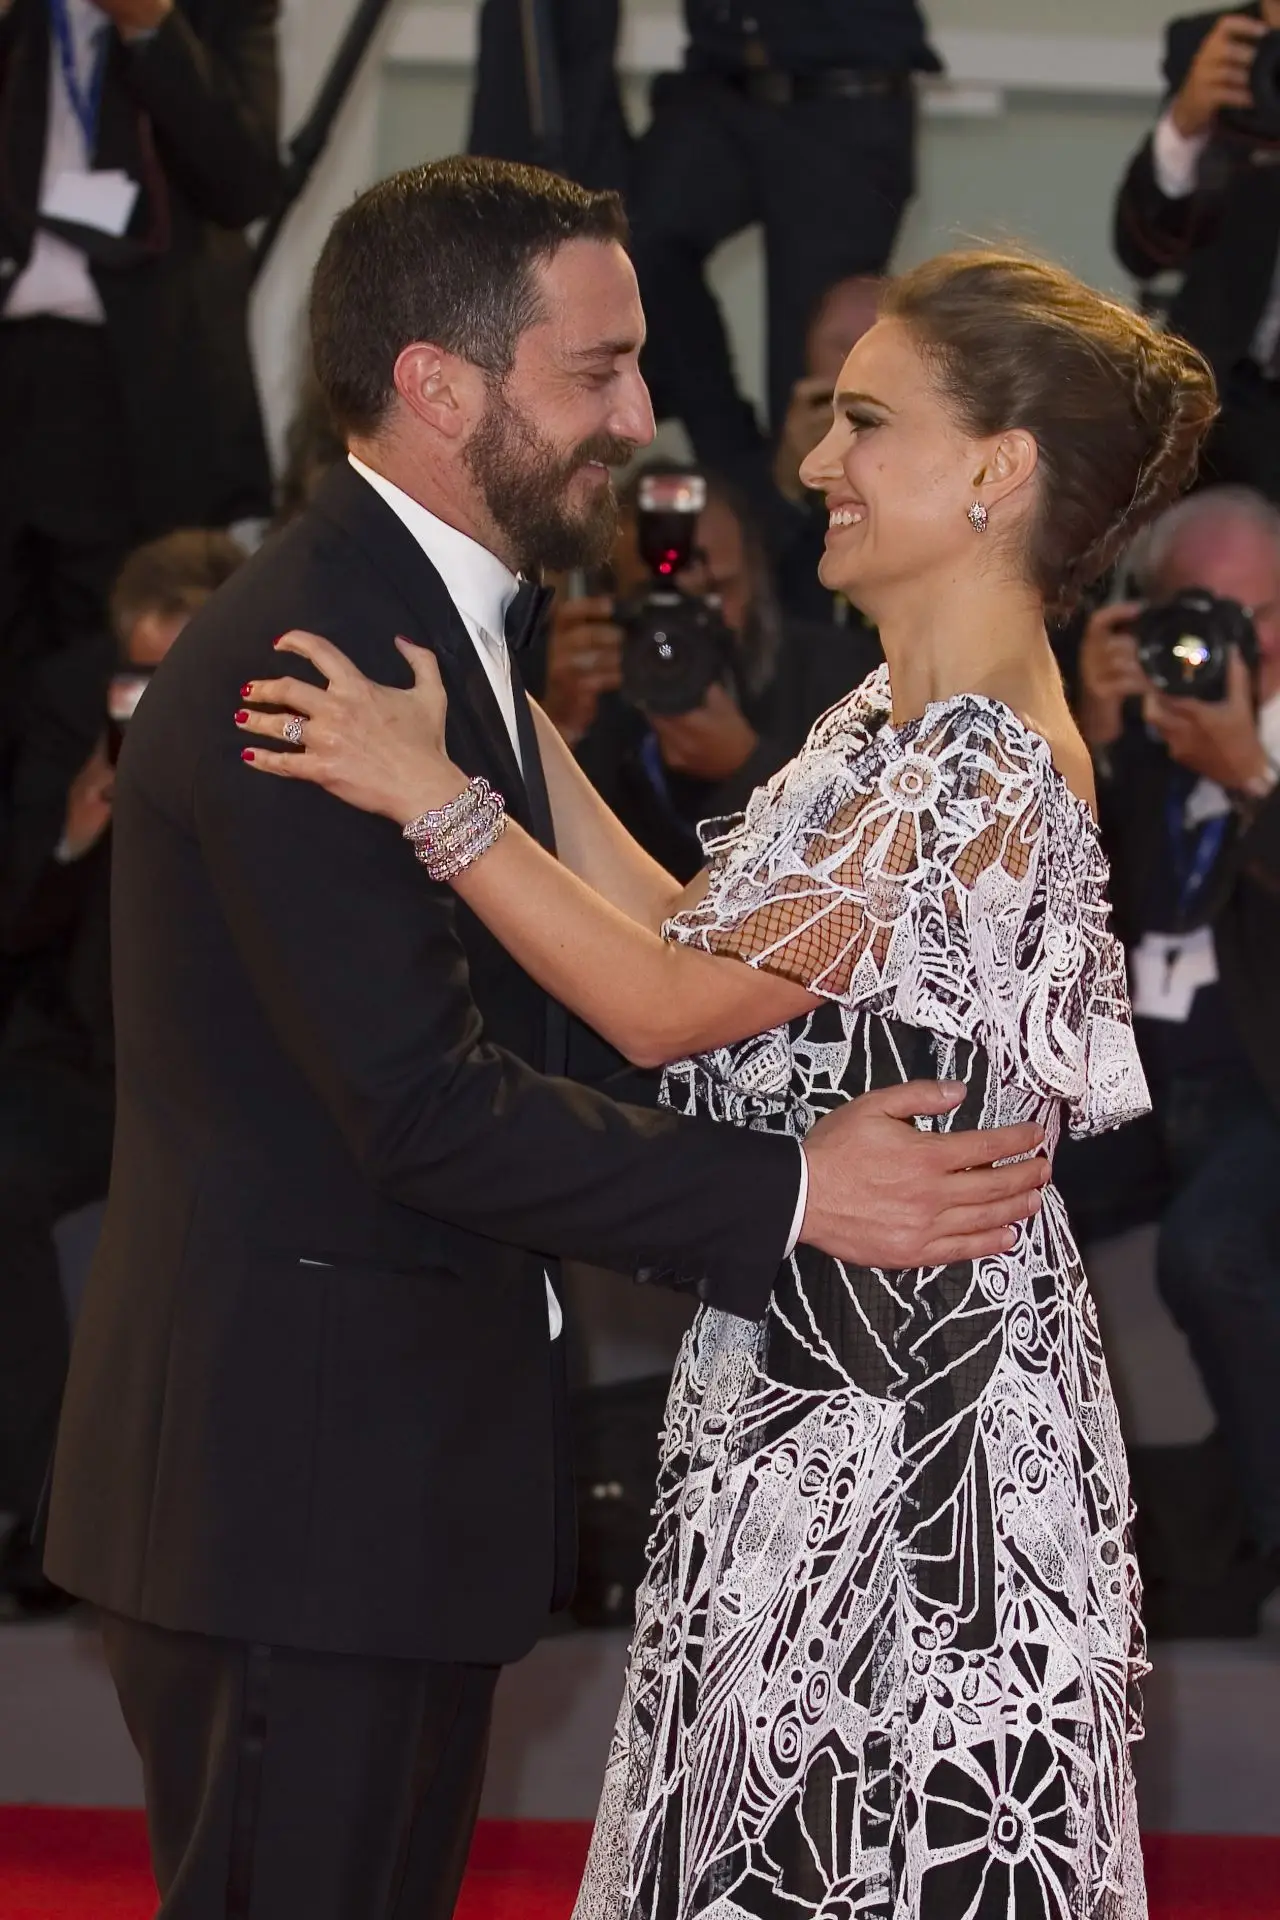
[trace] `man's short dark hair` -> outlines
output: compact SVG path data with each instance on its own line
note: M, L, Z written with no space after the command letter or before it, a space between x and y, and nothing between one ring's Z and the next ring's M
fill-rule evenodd
M590 191L536 168L477 158L450 158L396 174L365 192L336 220L323 249L313 280L310 317L314 371L333 418L344 433L368 433L379 425L394 395L394 364L405 346L428 341L502 379L513 366L519 336L540 315L534 267L573 239L626 242L627 224L621 201L614 193Z

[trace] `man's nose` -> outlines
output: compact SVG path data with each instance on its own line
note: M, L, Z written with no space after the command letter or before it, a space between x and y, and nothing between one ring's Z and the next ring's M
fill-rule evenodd
M656 435L656 423L652 403L646 383L637 369L626 381L610 419L609 430L615 435L630 442L637 448L649 447Z

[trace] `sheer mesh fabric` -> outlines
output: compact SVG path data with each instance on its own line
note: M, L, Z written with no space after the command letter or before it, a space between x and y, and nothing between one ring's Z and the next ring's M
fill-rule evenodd
M818 723L803 753L754 797L744 817L706 831L711 876L704 899L669 923L668 936L776 973L823 995L989 1046L1002 1076L1069 1104L1073 1131L1095 1131L1145 1111L1146 1095L1127 1012L1123 956L1109 929L1106 864L1089 811L1066 787L1043 740L1000 703L969 695L931 707L919 720L896 728L888 724L888 683L883 671Z

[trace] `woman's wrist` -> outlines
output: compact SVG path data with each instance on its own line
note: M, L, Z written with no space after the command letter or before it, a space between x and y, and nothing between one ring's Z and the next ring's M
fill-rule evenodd
M397 798L392 816L399 827L405 828L426 814L440 810L459 798L469 784L467 776L451 762L442 759L425 778L415 778L412 788L406 785L402 796Z

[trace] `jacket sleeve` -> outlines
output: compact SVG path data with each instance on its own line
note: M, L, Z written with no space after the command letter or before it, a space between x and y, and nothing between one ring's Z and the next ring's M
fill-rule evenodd
M278 0L227 0L217 11L217 25L202 37L175 6L153 37L128 48L127 74L133 94L156 128L166 164L203 218L236 230L271 212L283 180L279 154Z
M1182 269L1193 252L1212 238L1215 230L1224 177L1231 169L1218 144L1211 142L1203 163L1201 183L1192 194L1172 199L1158 185L1154 161L1153 136L1149 134L1132 158L1116 198L1112 240L1119 260L1138 281L1147 281L1166 271ZM1163 69L1167 90L1163 111L1184 82L1213 18L1175 21L1168 31Z
M545 1254L573 1257L664 1284L693 1287L705 1301L754 1318L763 1311L789 1236L801 1175L794 1141L618 1104L573 1082L546 1078L486 1040L471 990L451 892L427 880L393 825L349 809L318 789L256 774L240 763L235 740L204 755L194 782L196 831L234 941L276 1035L328 1108L371 1184L384 1196L467 1230Z
M1247 880L1275 894L1280 894L1280 789L1276 789L1260 808L1237 844L1237 870Z

